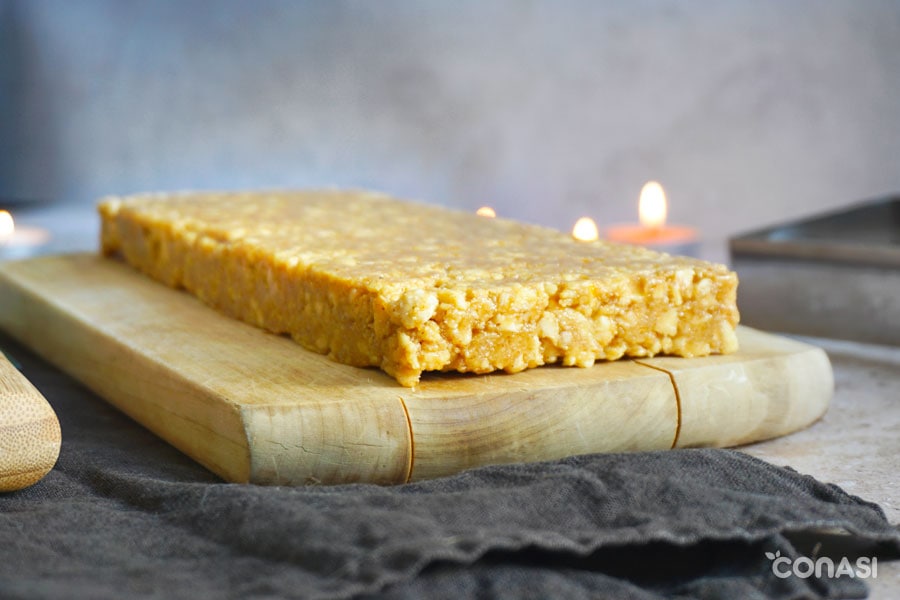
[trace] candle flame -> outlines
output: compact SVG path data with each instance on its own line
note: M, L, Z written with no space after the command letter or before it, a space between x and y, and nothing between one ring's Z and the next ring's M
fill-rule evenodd
M582 217L576 221L572 231L572 235L576 240L583 241L594 241L599 239L599 232L596 224L590 217Z
M15 231L15 225L11 214L5 210L0 210L0 244L3 244L12 239Z
M476 211L476 215L488 218L495 218L496 214L495 210L489 206L483 206Z
M662 186L657 181L650 181L645 184L641 190L639 202L639 219L641 224L645 227L655 229L659 229L665 225L667 216L667 200Z

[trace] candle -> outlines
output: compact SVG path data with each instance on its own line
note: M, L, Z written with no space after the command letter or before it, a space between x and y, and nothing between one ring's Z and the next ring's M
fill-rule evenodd
M667 202L663 188L658 182L650 181L642 187L639 202L639 216L640 224L621 224L610 227L606 232L606 238L611 241L643 246L671 254L691 256L697 256L699 248L698 233L696 229L686 226L666 224L667 214Z
M25 226L16 226L11 214L7 211L0 209L0 260L13 260L25 258L35 255L50 239L50 233L43 229Z
M599 232L596 223L589 217L582 217L578 219L573 227L572 234L573 238L580 241L595 241L599 239Z

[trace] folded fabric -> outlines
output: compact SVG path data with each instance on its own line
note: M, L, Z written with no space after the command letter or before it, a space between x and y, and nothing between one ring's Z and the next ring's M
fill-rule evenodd
M900 533L876 506L797 472L774 466L732 450L693 450L575 457L547 463L486 467L443 479L394 487L363 485L293 488L226 484L102 402L78 384L18 348L12 348L30 378L53 404L63 426L63 448L57 468L36 486L0 498L0 594L5 598L192 598L514 598L832 598L865 596L864 580L846 573L805 577L790 568L831 553L833 564L877 555L882 561L900 556Z

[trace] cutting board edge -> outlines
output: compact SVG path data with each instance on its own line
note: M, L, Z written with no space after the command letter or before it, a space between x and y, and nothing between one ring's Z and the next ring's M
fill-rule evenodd
M585 385L560 387L554 396L537 405L527 402L528 390L501 390L491 393L483 393L464 403L458 398L417 398L407 404L416 443L411 481L419 481L452 474L467 469L485 465L546 461L579 454L670 449L676 438L677 422L677 399L668 374L628 360L636 374L629 377L594 381ZM515 427L515 414L529 412L528 427ZM641 427L623 427L622 422L641 422ZM563 429L577 430L578 436L564 436ZM451 448L458 450L447 459Z
M730 440L726 447L740 446L784 436L812 426L826 414L833 399L835 384L832 366L826 352L820 348L808 344L808 349L804 352L791 355L788 360L795 362L802 360L802 367L795 369L789 385L804 388L803 396L807 402L795 403L791 417L769 425L764 428L752 431L745 435ZM806 376L800 376L800 371L806 371ZM788 390L786 394L793 394Z
M375 402L356 403L327 400L322 402L310 401L295 405L257 403L240 407L241 420L247 435L250 461L249 482L262 485L340 484L349 483L401 484L409 481L413 460L413 437L405 407L399 397L384 396ZM343 423L347 427L332 427L332 423Z
M229 481L246 482L250 480L250 449L243 420L235 406L202 386L169 372L167 376L191 391L202 403L211 402L232 407L226 414L233 417L228 429L241 434L229 437L207 426L207 419L192 418L186 414L167 412L185 426L176 429L176 434L154 422L149 412L158 405L149 397L162 378L147 377L148 387L142 389L134 404L124 400L115 392L113 383L93 374L99 371L89 362L81 363L78 351L67 351L56 343L52 344L41 341L52 339L51 331L70 331L66 328L54 327L62 320L77 324L75 338L68 341L70 346L89 345L93 348L107 348L106 356L122 358L129 357L148 366L151 371L165 368L119 340L113 340L91 324L58 304L41 296L13 274L0 268L0 328L24 345L71 377L90 389L116 408L213 472ZM211 454L204 453L190 442L196 437L190 433L198 427L203 427L227 442L226 448L213 449ZM16 302L26 307L18 310L9 310L9 304ZM238 460L222 460L227 456L241 456ZM239 452L222 452L237 446ZM128 376L141 370L129 369ZM14 316L25 317L20 321L13 320Z
M713 363L698 369L668 369L657 364L646 365L669 373L675 387L679 405L679 433L674 447L734 447L781 437L811 426L827 412L834 393L834 376L828 355L823 349L800 341L742 326L739 334L763 337L782 347L780 352L737 362ZM755 425L737 429L720 426L728 419L715 420L714 416L730 410L731 406L721 400L710 402L712 396L740 399L737 408L744 411L744 422ZM701 369L706 377L700 381Z

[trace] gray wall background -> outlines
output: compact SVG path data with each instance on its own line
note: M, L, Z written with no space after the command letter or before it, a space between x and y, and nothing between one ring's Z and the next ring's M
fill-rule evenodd
M582 214L594 216L602 225L636 218L637 193L645 179L658 178L668 190L672 220L700 227L709 242L765 224L809 214L900 189L900 1L630 1L293 2L66 0L0 0L0 198L52 198L88 212L99 195L151 189L272 187L331 185L372 187L395 194L468 209L492 203L502 215L566 229Z

